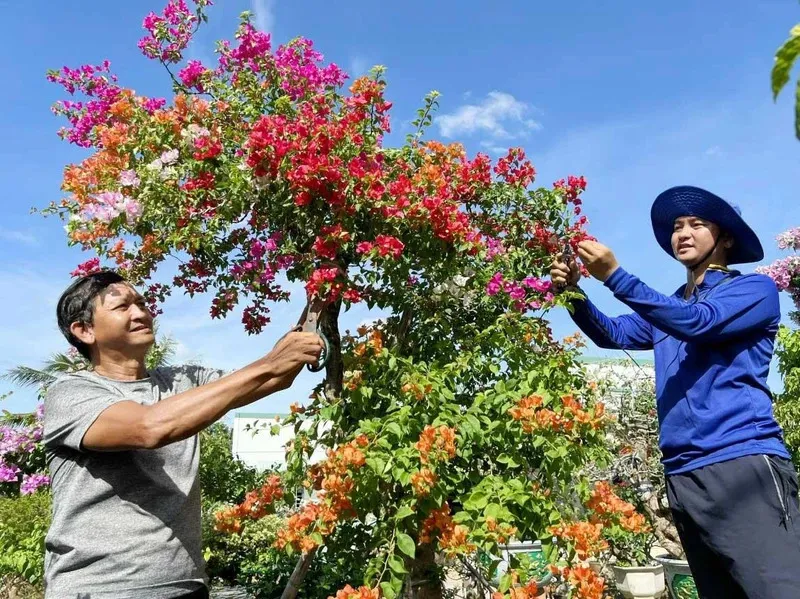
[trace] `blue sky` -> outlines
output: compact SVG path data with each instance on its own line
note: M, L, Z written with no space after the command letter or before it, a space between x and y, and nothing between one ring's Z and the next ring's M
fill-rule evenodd
M797 181L800 144L793 136L790 91L775 104L770 96L769 75L774 51L800 19L800 5L793 0L674 2L473 2L313 2L309 0L220 0L209 11L211 22L190 49L190 57L211 61L215 40L231 36L241 10L254 10L258 24L282 43L300 34L311 39L328 58L358 76L375 63L388 66L389 98L394 101L392 143L400 142L426 91L441 91L441 109L430 136L464 142L471 153L522 144L534 162L543 186L568 174L584 174L590 183L584 199L592 233L614 250L623 266L657 289L670 292L682 282L683 271L657 247L648 223L651 200L666 187L678 184L702 185L739 204L764 243L768 262L780 255L773 240L778 233L800 223ZM82 159L83 152L60 141L54 133L61 124L48 110L60 91L44 79L46 69L110 59L123 84L149 96L170 94L160 67L141 56L136 46L145 13L163 8L159 0L137 0L121 3L96 0L0 2L8 27L0 42L0 62L5 90L0 111L0 176L3 192L0 231L0 303L6 324L0 328L0 371L21 363L35 366L49 354L66 348L55 325L54 307L74 265L88 257L66 245L60 222L28 213L61 197L59 187L63 165ZM273 326L259 337L247 337L236 318L214 323L207 316L208 303L176 297L167 303L160 327L179 342L178 358L225 368L239 367L267 352L300 312L302 299L298 293L294 304L276 308ZM245 411L284 411L290 402L304 399L318 375L303 374L294 388L249 407ZM612 315L624 309L600 285L590 281L584 286L598 305ZM17 389L5 409L32 410L36 394ZM554 313L554 332L563 336L575 330L565 313ZM370 315L362 308L346 315L344 324L353 327ZM0 393L13 387L0 381Z

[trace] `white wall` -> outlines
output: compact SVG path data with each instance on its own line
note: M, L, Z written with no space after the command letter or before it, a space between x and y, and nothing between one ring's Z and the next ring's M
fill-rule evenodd
M285 456L286 445L294 438L294 425L285 425L281 423L289 414L276 414L239 412L234 415L233 425L232 454L250 466L260 469L283 469L286 463ZM311 457L310 463L316 463L325 457L325 450L317 449ZM279 427L277 435L271 434L271 428L276 425Z

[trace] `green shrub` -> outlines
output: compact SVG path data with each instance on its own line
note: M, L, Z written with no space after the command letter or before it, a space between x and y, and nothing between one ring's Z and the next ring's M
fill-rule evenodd
M784 389L782 393L776 396L774 409L776 418L784 430L784 440L792 456L795 466L800 470L800 330L781 327L778 335L775 355L778 360L778 369L783 379Z
M214 513L230 504L203 502L203 542L208 574L215 583L242 585L255 599L270 599L280 596L296 565L297 556L288 556L285 552L272 548L279 529L283 526L284 518L279 515L271 515L257 521L245 521L240 534L225 534L214 531ZM368 546L371 528L358 522L346 521L340 523L326 547L317 553L298 595L298 599L326 599L338 589L363 579L369 556L365 554L353 559L353 548ZM337 546L347 546L347 551L338 550Z
M34 494L0 498L0 580L8 578L19 578L36 585L41 584L44 572L44 542L51 518L51 497L49 493L40 491Z
M232 455L232 430L222 422L218 422L200 432L200 445L199 478L203 499L207 502L217 502L238 503L242 501L246 493L260 485L264 479L264 474L246 464Z

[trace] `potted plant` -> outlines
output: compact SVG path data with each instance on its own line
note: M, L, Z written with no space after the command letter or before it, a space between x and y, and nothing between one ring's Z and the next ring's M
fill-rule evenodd
M656 540L652 527L645 516L638 512L633 504L619 497L608 482L601 481L596 483L587 506L592 514L591 519L598 527L602 541L606 548L600 555L606 557L617 587L624 597L631 599L652 599L663 596L666 590L663 565L653 557L653 550Z
M664 567L665 580L671 599L699 599L699 595L690 569L687 561L670 555L656 557L657 561Z

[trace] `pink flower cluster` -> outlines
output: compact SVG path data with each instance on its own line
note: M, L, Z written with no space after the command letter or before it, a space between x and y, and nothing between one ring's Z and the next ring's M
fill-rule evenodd
M18 482L18 476L21 471L18 467L12 464L8 464L0 457L0 483L9 482Z
M200 80L203 74L208 71L199 60L190 60L184 68L179 71L178 76L184 85L189 88L194 88L200 92L204 92L204 88L202 83Z
M335 64L331 63L324 67L319 66L324 57L321 53L313 49L313 44L309 39L299 38L289 44L280 46L275 54L275 65L281 76L281 85L285 92L293 99L297 99L310 91L319 93L326 89L340 87L347 78L346 73Z
M575 206L575 214L578 215L582 212L580 208L582 202L579 197L582 192L586 189L587 182L584 176L577 177L570 175L567 180L561 179L553 183L554 188L563 190L566 200Z
M22 482L20 486L20 494L25 495L31 494L37 491L40 487L49 485L51 481L49 476L36 473L28 475L28 474L23 475Z
M189 10L185 0L169 0L162 15L157 15L152 12L147 15L143 22L143 28L148 31L148 35L139 40L138 46L145 56L168 63L178 63L182 58L182 53L188 45L194 32L194 28L199 22L202 8L211 4L210 0L194 0L197 7L195 12Z
M800 250L800 227L796 227L777 236L778 247L783 250L790 249L796 251Z
M223 71L232 72L246 67L254 72L263 72L269 63L271 48L271 39L269 34L257 30L249 23L243 23L237 31L235 36L239 41L239 47L231 49L228 40L222 42L219 69Z
M68 93L72 95L79 91L91 99L85 102L59 101L52 108L53 114L66 116L71 128L62 128L59 132L60 137L81 147L90 147L94 144L90 136L97 125L107 124L111 121L110 106L120 98L121 88L116 84L117 76L110 73L110 63L107 59L100 65L84 65L77 69L64 66L61 71L48 71L47 80L62 85Z
M389 235L378 235L374 242L361 242L357 244L357 252L363 254L371 253L373 250L377 250L377 254L381 257L390 257L397 260L400 257L405 246L399 239Z
M508 295L517 310L522 311L529 309L534 310L540 309L543 304L553 302L552 283L535 277L527 277L521 282L505 280L503 273L497 272L489 281L486 288L486 294L494 296L502 292ZM534 294L529 297L530 293Z
M40 404L37 408L34 424L25 427L7 426L9 425L0 426L0 483L18 483L22 474L22 482L20 486L20 494L29 494L50 483L50 478L43 474L34 474L24 472L26 456L39 449L43 431L43 415L44 405Z
M800 311L800 254L795 254L779 259L767 266L757 268L756 272L766 275L773 279L779 291L785 291L789 293L798 311ZM796 227L777 236L778 248L783 249L791 249L797 252L800 248L800 227ZM800 314L794 313L793 318L800 320Z
M133 224L142 214L142 209L140 203L134 199L117 192L105 191L94 196L95 203L86 205L81 212L81 218L84 222L95 221L108 223L121 214L125 214L126 220L129 224Z
M101 270L99 257L94 257L78 265L70 274L73 277L83 277L92 274Z
M30 453L35 447L37 440L32 429L19 429L9 426L2 426L0 429L0 458L7 455L23 453ZM37 433L40 440L41 432Z

